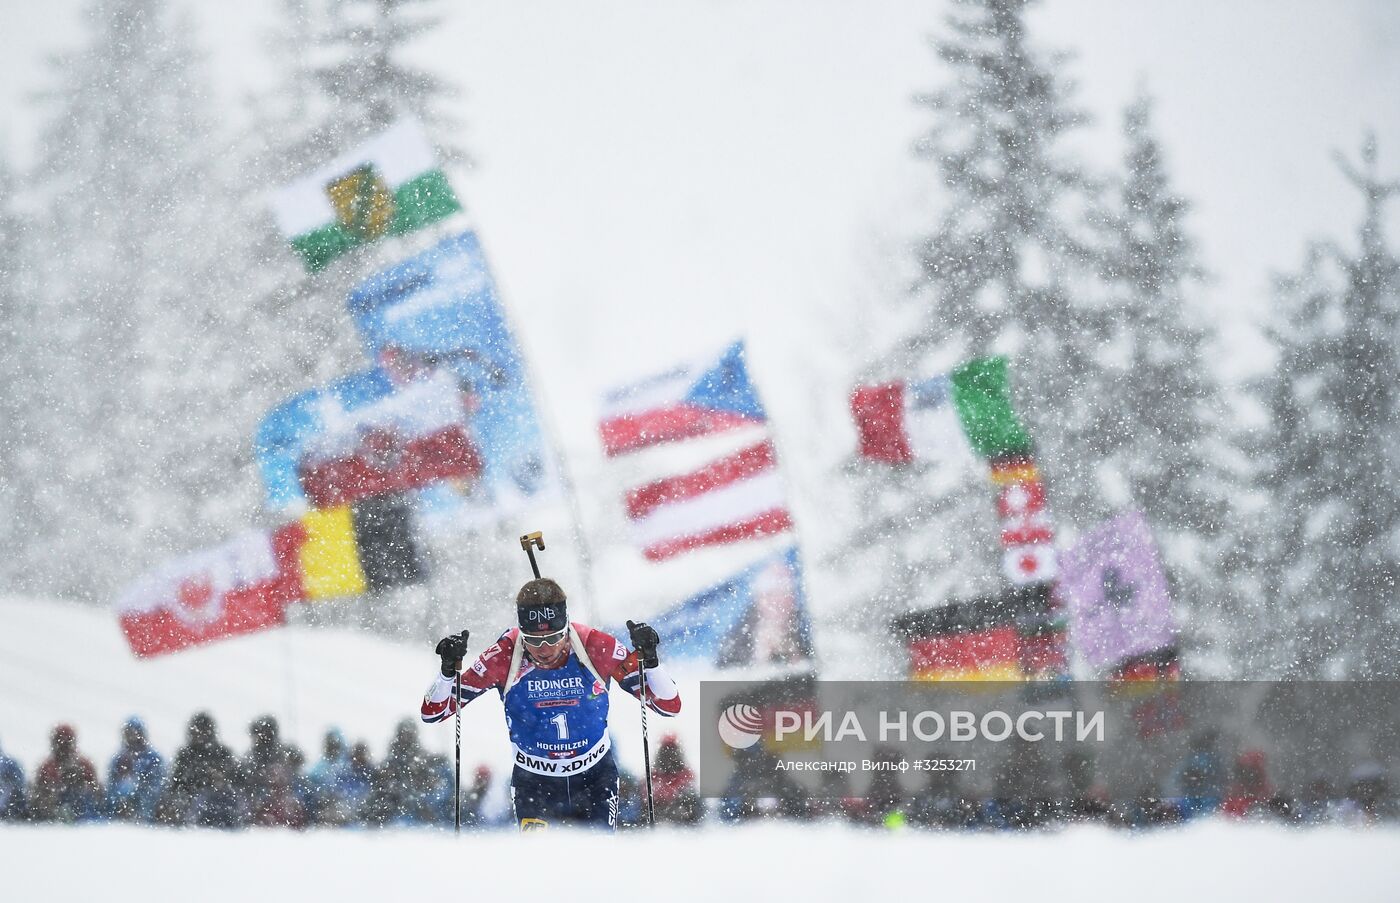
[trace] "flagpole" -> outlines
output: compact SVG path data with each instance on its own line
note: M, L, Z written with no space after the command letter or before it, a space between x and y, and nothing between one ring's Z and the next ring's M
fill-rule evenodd
M537 377L511 310L498 286L496 293L502 315L513 336L526 374L530 375L530 394L535 404L537 418L546 447L555 466L554 470L564 496L581 571L583 594L589 605L597 605L597 598L593 575L593 555L584 531L582 511L575 484L572 478L552 419L545 411L549 406L543 385ZM490 272L490 258L480 234L470 222L468 226L476 235L482 256ZM590 610L592 616L597 617L597 610Z
M547 404L542 386L535 385L533 392L540 412L540 425L546 439L546 443L557 466L557 475L565 498L582 573L584 596L590 606L595 606L598 602L593 576L593 556L582 526L583 518L576 488L565 461L565 457L549 418L544 415L543 409ZM600 615L595 607L587 610L593 618ZM534 372L527 364L527 372ZM522 345L521 352L523 358L525 353Z
M592 606L597 599L593 577L593 556L583 528L583 519L576 489L550 417L546 413L547 402L543 386L537 377L528 355L522 332L518 328L511 310L492 273L491 259L480 231L463 203L458 214L444 219L441 228L456 231L457 227L448 225L458 220L475 234L485 268L495 289L502 317L515 341L525 372L530 378L530 397L535 404L537 420L548 452L556 465L556 475L564 494L582 575L584 597ZM444 169L452 162L444 160Z
M816 625L808 589L807 568L802 562L802 549L804 545L793 505L794 495L791 482L784 467L785 455L782 451L782 444L779 439L779 432L769 410L765 405L765 432L774 452L780 483L790 516L790 528L798 556L798 587L812 634L816 633ZM811 649L810 670L815 675L819 668L819 656L815 635L809 637ZM744 367L751 384L755 381L749 357L750 342L744 337ZM754 393L759 392L755 384Z
M280 629L284 671L284 691L286 699L288 736L297 737L299 723L296 699L295 666L295 657L292 652L290 639L286 624Z
M807 567L802 561L802 549L804 545L795 512L792 507L794 497L789 479L783 471L784 456L782 455L776 432L769 421L769 440L773 445L780 475L780 480L790 513L791 530L798 557L797 579L800 597L804 602L808 623L814 635L816 626L810 596L808 590ZM815 674L819 668L819 655L815 636L809 637L811 649L810 670Z
M501 313L512 336L530 385L530 394L547 452L556 464L555 471L564 495L582 574L584 597L591 601L596 599L593 577L593 556L582 526L583 520L576 490L550 418L544 413L547 403L542 385L535 376L520 330L492 271L491 261L479 228L464 206L459 212L445 218L438 223L419 231L426 234L422 247L413 247L413 253L418 253L464 230L470 231L476 238L484 265L495 291Z

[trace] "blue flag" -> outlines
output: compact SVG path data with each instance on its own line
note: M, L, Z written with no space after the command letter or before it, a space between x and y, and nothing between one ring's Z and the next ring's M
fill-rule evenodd
M669 659L703 660L720 668L770 664L785 665L810 660L813 656L810 621L802 589L801 566L797 548L793 547L757 562L735 576L692 597L648 622L659 632L662 653Z
M366 280L349 294L348 307L371 355L392 382L401 386L432 372L450 372L464 396L472 439L482 459L481 503L499 515L519 508L523 503L552 499L559 487L529 386L526 364L508 324L477 237L470 231L450 238Z

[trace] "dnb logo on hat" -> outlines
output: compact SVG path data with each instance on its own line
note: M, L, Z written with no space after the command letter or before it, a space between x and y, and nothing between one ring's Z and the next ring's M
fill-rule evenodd
M718 729L721 739L733 749L746 749L760 740L762 731L762 717L757 709L747 704L735 704L726 708L721 714L718 721Z
M533 631L545 629L552 630L557 630L565 628L568 622L565 607L561 604L556 605L546 604L535 604L533 605L519 606L517 611L519 624L522 629Z

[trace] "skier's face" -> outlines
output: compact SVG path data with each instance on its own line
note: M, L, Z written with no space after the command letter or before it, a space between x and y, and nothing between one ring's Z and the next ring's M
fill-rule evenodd
M566 629L553 632L542 632L538 634L521 633L527 652L536 665L545 668L552 668L562 664L567 655L568 647L568 638Z

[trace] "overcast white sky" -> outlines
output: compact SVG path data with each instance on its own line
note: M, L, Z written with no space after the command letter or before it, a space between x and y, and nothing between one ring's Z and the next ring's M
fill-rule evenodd
M533 254L538 247L574 247L552 266L553 286L534 260L513 277L532 295L630 299L676 280L693 284L670 291L673 314L694 303L717 338L736 330L715 313L737 286L691 273L696 255L745 248L729 268L746 280L736 313L758 296L790 294L792 274L780 255L797 255L802 270L841 252L848 258L837 279L863 280L929 212L920 202L928 188L907 152L923 121L907 98L942 76L923 41L942 26L942 6L909 0L795 0L578 3L546 0L527 4L447 3L445 29L419 47L421 59L462 83L466 143L482 163L462 189L485 225L498 218L497 255ZM1268 272L1294 264L1306 237L1347 233L1359 209L1328 158L1332 148L1354 149L1368 125L1382 136L1382 160L1393 175L1400 168L1400 5L1387 0L1193 0L1172 3L1048 0L1032 14L1039 44L1072 50L1080 100L1100 121L1083 142L1106 163L1118 153L1117 112L1139 83L1159 96L1158 121L1178 184L1197 206L1192 223L1216 279L1208 306L1231 323L1266 304ZM31 159L36 117L25 98L47 84L46 55L82 40L80 0L0 0L0 149L22 164ZM257 44L277 0L222 4L172 0L194 14L229 110L269 78ZM617 221L612 242L595 227L601 208ZM824 277L819 293L857 291ZM516 242L506 231L531 230L532 240Z

